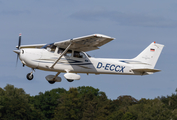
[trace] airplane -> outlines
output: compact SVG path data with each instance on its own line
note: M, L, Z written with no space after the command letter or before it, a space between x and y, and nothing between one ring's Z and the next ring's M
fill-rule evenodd
M54 75L48 75L44 78L51 84L53 84L56 82L61 82L62 78L58 76L61 73L65 73L64 76L68 82L72 82L75 80L80 80L80 75L77 73L94 74L104 74L127 75L148 75L152 74L156 72L160 72L160 70L154 68L160 55L164 45L153 42L138 55L134 58L130 59L121 59L99 58L95 58L90 56L85 52L98 49L105 44L115 39L114 38L101 34L94 34L62 41L46 44L21 45L21 34L20 32L18 46L15 47L18 49L13 51L17 54L17 63L19 58L23 65L32 68L32 71L26 75L28 80L33 80L33 74L36 69L47 71L52 71L57 73Z

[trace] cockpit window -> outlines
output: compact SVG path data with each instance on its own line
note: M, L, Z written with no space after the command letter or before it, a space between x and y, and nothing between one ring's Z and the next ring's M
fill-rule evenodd
M60 54L62 54L63 53L65 49L61 48L59 48L57 53Z
M76 51L74 51L74 57L79 58L86 58L86 55L85 57L84 53Z
M46 44L46 45L42 47L42 49L46 49L51 52L54 53L56 48L57 47L53 44L55 43L50 43L52 44Z

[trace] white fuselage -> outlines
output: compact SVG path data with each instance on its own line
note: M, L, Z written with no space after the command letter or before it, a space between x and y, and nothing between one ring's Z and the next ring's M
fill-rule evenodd
M72 82L74 80L79 80L81 76L76 73L97 74L105 74L136 75L146 75L161 71L154 68L160 55L164 45L153 42L140 53L139 55L132 59L119 59L95 58L91 57L85 52L94 50L98 49L103 45L113 40L114 38L104 35L100 34L96 34L80 37L75 38L63 41L47 44L21 45L21 34L19 34L19 40L18 45L14 51L21 60L22 64L32 68L32 71L26 75L28 80L33 80L33 75L34 69L39 69L41 70L57 72L56 75L48 75L44 78L51 84L57 82L61 82L61 77L57 77L61 72L65 72L64 76L68 82Z
M136 64L138 63L137 62L132 64L126 63L127 59L110 59L96 58L88 57L88 55L86 53L82 52L81 51L82 55L81 57L74 57L74 51L71 52L71 54L63 56L52 69L51 67L55 61L59 58L60 54L56 51L58 50L52 52L46 49L42 49L24 48L26 49L21 49L20 55L19 57L23 64L29 67L34 69L38 69L47 71L62 72L79 73L84 73L91 74L89 73L96 74L114 74L133 75L143 75L139 72L135 72L130 69L135 68L137 67L135 66L140 66L141 63ZM143 65L144 68L147 65Z

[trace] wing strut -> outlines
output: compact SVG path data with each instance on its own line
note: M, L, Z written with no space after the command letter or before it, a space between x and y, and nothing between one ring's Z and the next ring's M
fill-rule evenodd
M69 49L72 44L72 40L71 38L70 43L68 46L60 56L54 63L50 68L53 68L56 64L62 57L63 55L64 57L64 55Z

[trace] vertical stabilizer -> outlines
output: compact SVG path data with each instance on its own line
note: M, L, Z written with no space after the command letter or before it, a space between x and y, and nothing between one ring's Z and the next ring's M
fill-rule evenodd
M164 45L153 42L154 43L152 43L145 49L143 49L145 50L141 52L138 56L133 59L134 60L139 61L143 63L145 63L151 66L149 68L153 69L155 66L159 57L164 46Z

